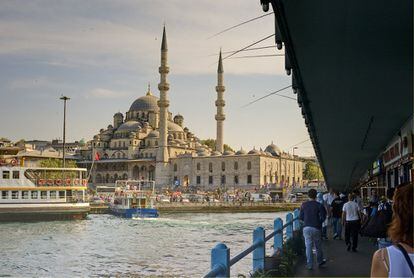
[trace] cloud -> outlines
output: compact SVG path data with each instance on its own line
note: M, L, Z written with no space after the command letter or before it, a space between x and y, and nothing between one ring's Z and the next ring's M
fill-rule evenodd
M85 98L89 99L89 98L108 99L113 99L126 97L131 95L131 93L120 91L115 91L107 89L101 88L94 88L85 94Z
M52 67L107 67L137 70L143 73L156 73L159 65L159 52L162 22L166 21L169 50L169 61L172 74L196 74L215 73L217 58L209 55L217 52L220 47L225 51L238 49L274 32L272 15L207 41L207 37L232 25L262 14L259 3L239 2L236 10L233 1L198 1L196 6L192 0L172 1L120 1L115 4L110 1L92 1L78 1L61 2L58 6L54 1L35 1L26 7L12 2L0 3L0 7L7 16L0 18L0 55L21 54L29 54L36 57ZM226 73L241 74L268 74L283 73L283 57L226 60L224 65ZM254 54L268 54L275 53L274 49L261 51ZM259 45L274 44L273 38Z

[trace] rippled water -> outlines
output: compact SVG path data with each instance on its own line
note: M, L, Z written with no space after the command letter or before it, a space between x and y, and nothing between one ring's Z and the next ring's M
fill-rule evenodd
M140 276L174 276L199 277L208 272L210 265L210 249L221 241L231 248L231 257L249 246L252 241L252 230L261 224L266 230L271 230L274 217L284 217L284 213L213 213L209 214L163 214L159 219L149 220L122 219L109 215L90 215L87 220L77 221L0 224L0 276L52 276L56 277L133 275ZM247 274L251 268L251 255L232 267L232 276L240 273Z

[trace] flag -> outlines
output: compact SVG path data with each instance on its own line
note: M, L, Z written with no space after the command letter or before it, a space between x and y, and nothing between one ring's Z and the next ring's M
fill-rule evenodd
M94 159L95 161L99 161L100 160L100 156L98 152L96 152Z

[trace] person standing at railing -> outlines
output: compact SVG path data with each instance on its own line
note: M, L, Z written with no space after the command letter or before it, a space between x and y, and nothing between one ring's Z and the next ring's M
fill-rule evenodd
M324 259L322 249L322 240L321 236L322 224L326 217L327 213L325 208L323 205L316 201L317 193L316 189L309 189L308 195L310 199L302 204L300 211L299 219L304 222L303 234L305 241L307 264L306 266L308 270L313 270L313 258L312 247L315 247L316 251L318 265L321 266L326 263L326 259Z

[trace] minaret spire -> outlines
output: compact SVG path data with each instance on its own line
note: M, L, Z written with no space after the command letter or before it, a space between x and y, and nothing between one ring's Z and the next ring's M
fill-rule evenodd
M224 71L223 70L222 58L221 49L220 50L217 73L217 87L216 85L217 99L215 103L215 104L217 108L217 113L215 117L217 123L216 144L216 151L223 153L224 149L223 132L223 126L225 118L224 109L225 104L224 97L224 92L225 90L223 76Z
M160 78L160 83L158 84L158 88L160 92L160 98L158 102L158 105L160 109L159 128L160 139L159 144L158 152L156 158L158 162L168 163L169 157L167 145L168 128L167 123L168 111L169 103L168 96L169 84L167 81L167 75L169 72L169 68L167 62L168 55L167 40L165 27L164 25L161 47L161 64L159 68Z

